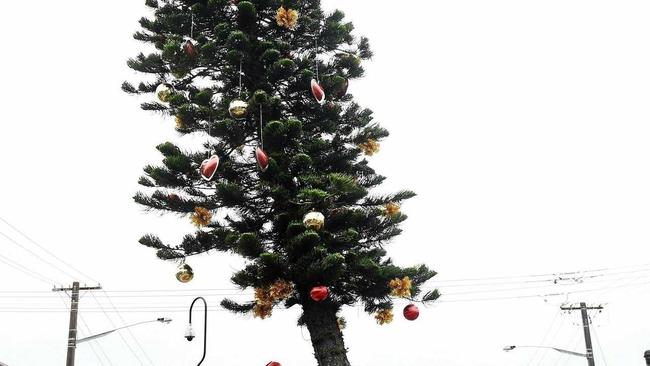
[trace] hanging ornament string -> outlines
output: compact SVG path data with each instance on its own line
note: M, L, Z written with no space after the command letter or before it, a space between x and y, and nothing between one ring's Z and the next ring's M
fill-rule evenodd
M240 60L239 77L239 96L241 99L242 90L243 86L242 85L243 65L243 59Z
M193 39L194 39L193 35L194 27L194 15L192 12L191 17L191 27L190 38Z
M260 136L261 148L264 149L263 130L263 111L261 103L260 106Z
M316 79L318 83L320 83L319 76L319 71L318 52L318 37L316 37L315 44L315 63Z

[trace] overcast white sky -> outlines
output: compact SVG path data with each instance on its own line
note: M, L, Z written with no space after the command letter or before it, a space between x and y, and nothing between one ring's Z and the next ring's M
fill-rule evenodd
M420 194L403 207L410 219L389 251L399 264L427 263L440 272L439 281L622 267L588 287L559 285L523 291L493 287L446 288L442 292L470 294L447 296L447 300L553 293L603 287L607 290L518 300L446 302L424 309L419 320L409 323L399 317L389 326L377 327L372 318L354 308L345 311L349 325L345 335L353 365L433 365L448 366L583 365L585 360L532 351L502 352L505 344L548 345L584 351L578 314L557 314L562 302L607 303L605 311L593 320L599 341L597 365L605 365L600 348L611 365L643 365L642 352L650 347L650 292L648 267L628 267L649 262L650 176L649 164L650 4L646 1L554 0L356 1L326 0L325 9L341 8L356 25L357 33L370 36L375 53L365 79L353 83L350 90L360 103L375 110L377 119L393 133L371 164L390 178L385 189L411 188ZM118 308L173 306L184 312L121 313L127 323L168 315L174 318L172 325L134 328L133 333L155 366L196 364L200 356L200 339L189 345L182 337L191 294L205 293L211 305L217 305L221 297L199 289L229 289L229 274L242 263L237 258L215 255L195 259L196 280L187 286L175 282L173 265L156 259L153 252L136 244L141 234L155 231L174 242L191 228L187 220L145 214L131 201L142 166L160 161L154 145L177 137L172 122L140 110L139 101L120 92L122 80L140 80L124 63L143 47L130 38L146 10L141 0L7 2L0 6L0 42L5 45L0 62L2 73L0 139L1 170L0 215L54 253L101 282L106 290L197 289L167 296L130 298L119 292L112 298ZM0 264L0 361L12 366L61 365L65 359L67 315L60 297L47 293L51 286ZM220 312L210 312L209 354L205 364L262 365L274 359L286 366L315 365L307 332L295 326L297 310L277 311L271 320L261 321ZM73 279L43 263L0 236L0 253L60 284ZM114 365L141 365L118 335L97 342ZM94 334L113 327L90 294L81 299L82 317ZM78 346L78 365L100 365L88 343ZM0 222L0 232L41 254L40 250ZM144 364L150 364L127 332L122 334ZM26 308L49 309L47 313L24 313ZM110 306L101 293L96 295L103 306ZM119 325L123 320L111 313L111 321ZM191 147L191 138L180 142Z

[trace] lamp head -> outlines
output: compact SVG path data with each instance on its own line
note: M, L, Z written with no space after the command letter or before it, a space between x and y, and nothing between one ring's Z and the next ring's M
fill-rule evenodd
M517 347L515 346L506 346L508 347L504 347L503 350L507 352L510 351L514 350Z
M173 319L169 318L161 317L163 318L158 318L157 321L163 323L163 324L167 324L171 322L172 320Z
M185 333L185 337L188 341L192 341L195 337L195 333L193 329L191 323L186 330Z

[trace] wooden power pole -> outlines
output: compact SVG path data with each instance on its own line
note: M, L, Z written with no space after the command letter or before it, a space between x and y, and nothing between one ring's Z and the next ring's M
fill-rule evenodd
M77 337L77 324L79 308L79 295L80 291L101 290L101 286L89 287L80 287L79 282L74 282L71 288L54 288L53 292L66 292L71 291L71 303L69 327L68 337L67 356L66 366L74 366L75 362L75 356Z
M578 306L562 306L561 309L567 311L580 310L581 312L584 331L585 342L586 346L586 351L588 366L595 366L595 364L593 348L590 329L590 321L588 313L588 310L603 310L603 306L588 306L583 302Z

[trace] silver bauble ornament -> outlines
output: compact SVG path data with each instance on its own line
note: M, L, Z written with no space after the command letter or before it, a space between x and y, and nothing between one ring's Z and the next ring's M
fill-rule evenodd
M230 103L229 108L229 113L232 118L237 119L242 119L246 117L248 105L245 101L239 100L235 100Z
M310 212L305 215L303 219L303 222L306 227L312 230L316 230L317 231L321 230L324 226L325 220L325 218L323 214L319 212Z
M158 99L162 102L167 103L169 102L174 91L173 87L169 84L165 83L162 83L157 87L155 92Z

